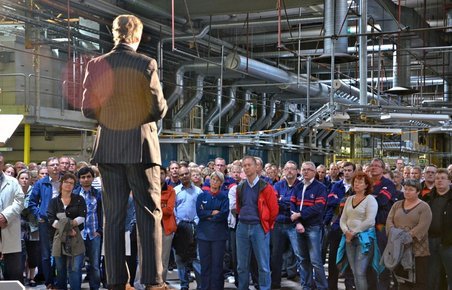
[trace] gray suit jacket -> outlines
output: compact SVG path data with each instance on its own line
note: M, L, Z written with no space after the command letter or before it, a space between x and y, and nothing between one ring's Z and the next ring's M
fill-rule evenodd
M164 117L167 110L167 104L164 98L157 72L157 65L154 59L136 52L129 46L123 44L118 44L111 52L91 60L87 66L83 85L84 89L83 94L82 111L85 117L96 119L99 123L92 159L92 163L113 163L126 164L137 163L161 165L160 149L158 140L157 129L155 122Z

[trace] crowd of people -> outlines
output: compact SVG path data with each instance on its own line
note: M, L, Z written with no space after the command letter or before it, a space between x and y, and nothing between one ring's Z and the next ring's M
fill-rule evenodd
M172 263L177 269L181 289L189 289L190 273L194 272L197 289L210 290L223 289L226 278L235 283L238 289L247 290L251 282L258 289L280 289L282 277L298 281L302 289L338 289L338 277L343 276L346 289L452 289L452 189L451 184L452 164L446 169L428 165L423 168L405 165L402 159L398 159L393 169L379 157L364 165L343 161L324 166L305 160L300 166L294 161L288 161L281 167L270 163L264 164L259 157L245 156L228 164L225 159L219 157L205 165L182 161L170 161L168 168L160 168L162 224L162 279L166 281ZM0 222L2 242L3 276L5 280L18 280L32 287L42 282L50 289L81 289L83 267L91 290L107 287L102 259L103 229L102 180L96 167L69 157L51 157L39 164L18 162L9 165L0 154ZM125 229L129 287L142 288L138 267L136 216L133 200L134 194L130 192Z

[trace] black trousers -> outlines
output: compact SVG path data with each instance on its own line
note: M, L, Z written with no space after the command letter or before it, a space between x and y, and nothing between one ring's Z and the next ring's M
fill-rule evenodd
M5 280L17 280L23 283L23 265L21 261L22 261L22 252L19 252L15 253L9 253L3 254L3 258L5 265L5 269L4 276Z
M161 224L162 212L160 206L160 166L149 167L143 164L98 164L102 177L104 189L103 195L104 227L105 256L107 283L111 285L126 284L129 278L127 274L125 252L125 223L129 194L132 190L135 205L139 245L141 249L139 259L141 278L141 283L147 285L153 285L162 283L162 262L161 258L162 248L161 242L162 230Z

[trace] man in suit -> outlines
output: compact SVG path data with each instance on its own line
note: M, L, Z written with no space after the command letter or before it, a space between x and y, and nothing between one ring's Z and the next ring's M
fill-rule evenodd
M132 15L120 15L113 22L113 34L115 45L111 52L91 60L87 65L84 84L82 111L86 117L96 119L99 123L93 154L92 163L98 163L104 186L103 204L105 217L104 233L107 280L110 289L124 289L128 279L124 252L125 246L124 232L129 192L133 192L141 251L139 262L141 269L141 283L146 285L146 289L167 289L162 279L161 242L161 223L162 213L160 203L160 171L161 161L156 122L165 116L167 109L157 72L156 60L136 52L140 42L143 26L140 20Z

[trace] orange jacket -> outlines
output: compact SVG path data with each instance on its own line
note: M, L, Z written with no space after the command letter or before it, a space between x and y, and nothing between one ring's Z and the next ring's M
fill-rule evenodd
M277 196L276 192L272 186L264 181L259 179L257 186L259 186L258 209L260 220L265 233L267 233L273 229L279 210L279 206L277 200ZM244 182L248 181L244 180L237 186L236 193L236 206L237 214L239 214L242 202L241 195Z
M175 191L172 186L164 184L161 191L161 206L163 214L162 223L165 234L168 235L175 232L177 228L175 216L174 212L176 197Z

